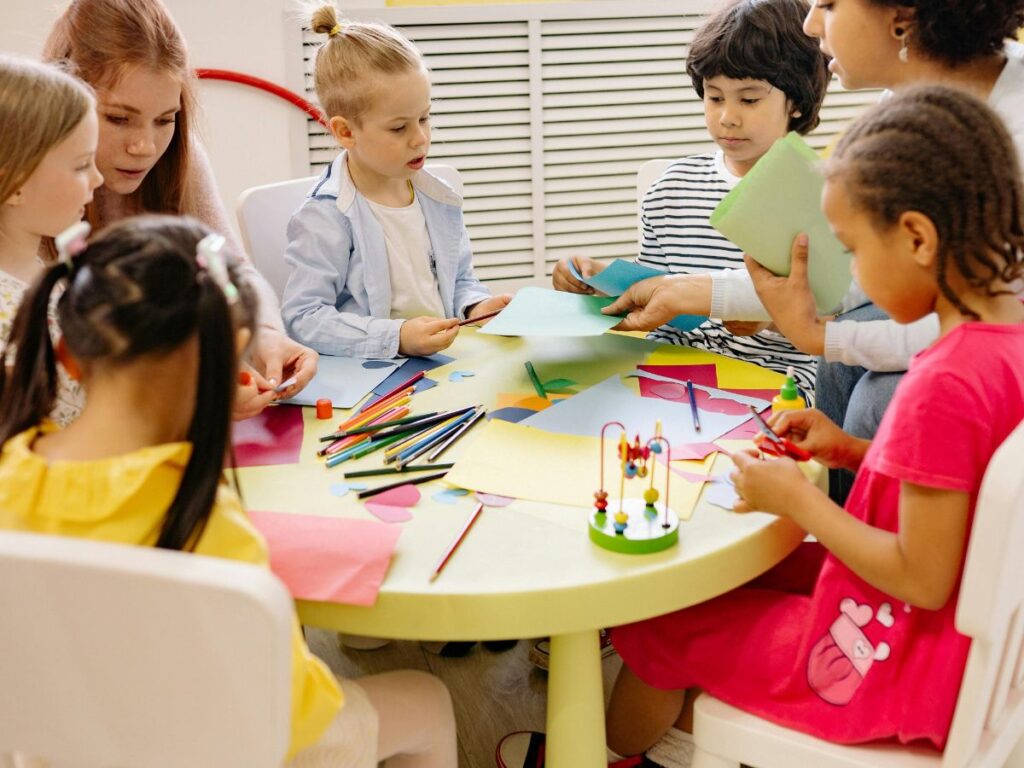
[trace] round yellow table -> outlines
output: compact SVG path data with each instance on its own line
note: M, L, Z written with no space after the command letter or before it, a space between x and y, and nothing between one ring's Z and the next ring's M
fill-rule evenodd
M444 505L430 498L443 484L421 484L422 498L404 529L375 606L367 607L299 601L302 623L351 633L399 639L478 640L551 636L547 715L547 765L551 768L595 768L606 765L599 629L648 618L710 599L742 584L774 566L797 546L805 534L789 521L760 513L738 515L700 501L690 519L681 524L679 545L653 555L619 555L593 545L587 535L588 508L560 506L517 500L505 508L486 508L439 577L431 583L430 574L476 505L471 495ZM420 412L481 402L492 407L497 392L532 392L522 361L531 360L542 371L568 368L580 384L591 384L657 356L658 363L708 362L716 356L616 335L585 339L502 339L464 330L449 353L457 361L428 374L442 384L415 397ZM336 422L318 422L306 408L305 444L298 465L249 468L238 471L245 500L249 508L370 518L353 493L339 499L330 494L330 484L341 481L344 471L380 466L377 454L328 470L315 457L317 436L328 433ZM751 386L777 386L778 374L739 371L760 380ZM469 371L475 375L456 384L447 382L450 371ZM728 471L729 459L719 453L713 472ZM808 473L820 483L826 474L813 465ZM724 361L732 372L747 364ZM456 462L461 444L449 452Z

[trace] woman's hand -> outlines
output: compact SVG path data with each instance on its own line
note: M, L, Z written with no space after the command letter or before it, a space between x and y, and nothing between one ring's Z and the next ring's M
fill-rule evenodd
M291 339L275 328L264 326L259 329L251 353L252 364L257 370L261 370L267 386L272 390L283 382L293 378L295 382L285 389L275 395L275 399L287 399L301 391L311 380L317 371L318 355L315 351Z
M819 356L824 353L825 335L825 319L818 316L815 300L810 288L807 275L808 239L806 234L800 233L793 241L791 252L791 267L789 277L777 276L745 254L744 259L755 289L762 303L772 317L779 332L786 336L793 345L806 354Z
M264 377L251 367L243 364L239 376L232 413L232 418L237 421L253 417L262 412L276 397L274 389Z
M856 438L846 433L818 409L801 409L781 412L769 418L769 424L779 437L784 437L799 447L809 452L818 461L831 468L843 468L857 471L871 441Z
M594 288L576 279L569 268L569 262L572 261L580 275L590 277L602 271L606 266L600 262L583 256L574 256L568 259L563 259L557 262L554 268L552 276L552 283L555 290L575 293L592 295L596 293Z
M504 309L512 299L512 295L507 293L494 296L479 302L471 308L467 316L467 320L472 320L474 325L482 326L494 318L488 318L477 321L476 318L480 316Z

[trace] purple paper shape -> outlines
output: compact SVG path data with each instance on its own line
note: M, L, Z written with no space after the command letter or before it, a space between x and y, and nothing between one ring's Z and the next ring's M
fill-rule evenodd
M260 511L250 511L248 516L267 542L271 569L286 585L294 598L366 606L373 605L385 576L401 529L374 521Z
M251 418L234 422L232 426L232 439L238 467L294 464L298 462L303 439L303 416L301 407L288 405L266 407L260 414Z

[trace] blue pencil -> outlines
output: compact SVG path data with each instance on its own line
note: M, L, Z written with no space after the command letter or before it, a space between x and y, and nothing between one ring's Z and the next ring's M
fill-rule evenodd
M437 432L410 446L392 459L397 461L398 465L402 466L420 455L435 446L454 430L474 415L475 410L465 413ZM390 463L386 457L385 463Z
M701 427L699 418L698 409L696 402L692 380L688 379L686 383L688 395L690 403L694 429L698 434L701 430Z

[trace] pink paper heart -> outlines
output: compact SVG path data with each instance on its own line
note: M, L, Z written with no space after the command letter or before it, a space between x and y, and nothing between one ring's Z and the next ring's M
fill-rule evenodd
M506 507L516 499L508 497L480 492L476 492L475 495L478 501L489 507Z
M862 627L867 625L871 620L873 616L873 611L870 605L866 604L857 604L856 601L850 598L844 598L840 604L840 610L848 616L857 626Z
M367 502L368 505L371 502L380 505L387 505L399 507L411 507L416 505L421 497L419 489L413 485L407 484L372 496Z
M406 507L377 503L373 501L367 501L365 505L367 510L376 517L383 522L392 523L405 522L413 518L410 510Z
M663 399L673 401L689 403L686 385L664 382L652 382L647 389L649 393Z

